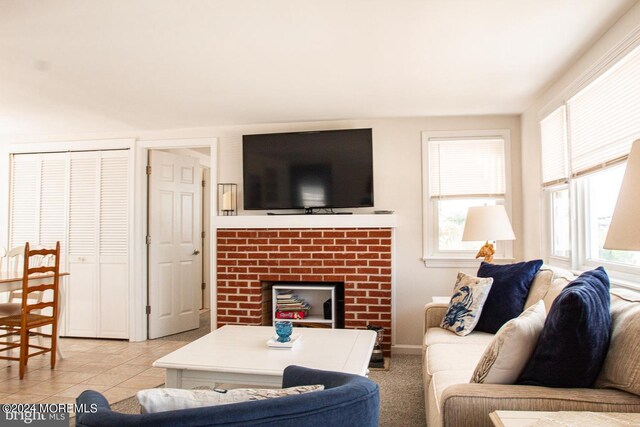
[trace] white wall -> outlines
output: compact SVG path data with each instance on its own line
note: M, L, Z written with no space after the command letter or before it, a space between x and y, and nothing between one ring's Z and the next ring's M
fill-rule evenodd
M539 121L579 88L606 69L606 65L640 44L640 2L634 6L571 66L539 95L536 100L522 115L522 157L526 171L523 176L523 254L526 259L544 257L544 247L541 178Z
M62 141L94 139L105 139L125 136L146 140L213 137L219 137L218 180L241 183L241 142L243 134L251 133L367 127L373 128L374 148L374 169L375 209L394 210L398 216L398 226L396 236L396 287L395 291L396 335L395 339L396 349L408 348L416 351L421 344L422 322L422 307L435 295L450 295L458 268L426 268L421 260L422 254L422 209L421 132L435 130L462 130L509 129L511 133L513 206L513 225L517 238L513 249L516 259L522 259L521 179L520 120L519 116L474 116L470 117L438 117L295 123L206 128L188 130L143 132L136 134L65 135L47 139ZM7 180L0 181L0 195L8 195ZM0 210L0 219L6 225L7 212L4 206ZM25 140L17 142L34 142ZM37 138L42 141L48 138Z
M461 130L510 129L511 135L513 205L513 225L518 239L514 247L515 259L521 259L521 211L520 118L516 116L475 116L471 117L442 117L364 120L332 122L319 122L261 125L223 128L216 135L219 139L219 181L242 183L241 143L243 134L269 132L369 127L373 128L375 209L394 210L398 216L398 227L396 231L396 284L394 305L396 316L395 351L408 347L416 349L421 343L423 306L435 295L450 295L458 268L426 268L421 260L423 252L422 237L421 132L439 130ZM472 269L468 273L476 272Z

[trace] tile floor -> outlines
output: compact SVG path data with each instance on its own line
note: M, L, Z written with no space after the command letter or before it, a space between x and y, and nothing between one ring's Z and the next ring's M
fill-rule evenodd
M154 361L177 348L184 346L188 342L155 340L140 342L64 338L59 340L64 353L64 359L58 359L54 371L50 367L50 354L38 356L29 360L24 379L20 380L17 362L0 360L0 403L73 403L78 395L85 390L90 389L102 392L111 404L134 395L140 389L156 387L164 382L164 369L155 368L151 366Z

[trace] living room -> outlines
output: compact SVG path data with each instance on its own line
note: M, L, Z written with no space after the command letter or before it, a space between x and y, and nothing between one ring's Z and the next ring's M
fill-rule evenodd
M139 2L122 7L63 1L35 7L19 2L6 2L3 65L0 146L0 200L11 201L12 155L91 150L127 149L129 207L125 267L117 272L125 296L109 302L119 314L98 319L98 324L117 324L120 330L111 337L147 342L147 215L145 170L148 151L199 149L201 164L207 164L212 178L205 189L213 201L218 199L218 182L238 185L237 217L250 222L252 216L266 217L266 213L243 209L243 135L346 129L372 129L374 206L347 209L354 228L371 215L393 230L391 317L385 337L391 356L422 354L424 306L437 296L450 296L458 271L475 274L481 261L473 259L478 247L453 253L439 250L438 202L430 191L429 142L440 139L502 137L505 185L500 199L508 213L516 239L497 242L496 262L501 264L537 259L574 271L585 270L582 241L575 229L561 246L573 255L553 252L547 201L551 187L543 189L540 122L577 92L632 52L639 44L640 5L636 1L566 2L522 2L515 6L500 2L360 2L299 5L285 1L273 6L251 2L251 7L222 3L181 5L168 1L152 6ZM639 272L635 266L606 270L617 286L637 287ZM219 216L214 202L207 226L212 233L237 220ZM217 283L215 267L205 281L209 287L204 307L215 308L220 301L211 285ZM11 248L19 239L9 226L0 228L0 246ZM12 224L10 202L0 207L0 224ZM76 322L87 323L92 311L75 316ZM215 241L202 252L213 260ZM71 285L79 270L69 264ZM216 325L218 313L212 309L210 322ZM386 215L373 214L374 210L394 211Z

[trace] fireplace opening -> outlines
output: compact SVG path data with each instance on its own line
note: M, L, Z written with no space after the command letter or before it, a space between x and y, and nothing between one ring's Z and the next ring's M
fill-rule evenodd
M338 328L344 328L345 322L344 282L303 282L281 281L261 281L262 295L262 326L272 326L274 319L291 320L296 327ZM274 301L274 295L282 295Z

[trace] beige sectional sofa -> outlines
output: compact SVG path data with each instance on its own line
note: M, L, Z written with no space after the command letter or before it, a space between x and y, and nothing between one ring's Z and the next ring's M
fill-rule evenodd
M469 383L476 366L493 335L488 333L475 331L463 337L439 327L447 308L447 304L429 303L424 308L423 375L425 398L425 408L428 427L491 426L488 414L496 410L630 412L640 412L640 294L626 289L611 289L612 338L603 368L593 388L569 389L516 385L480 384ZM542 299L548 312L554 299L573 277L566 271L543 266L534 278L525 307L529 307Z

